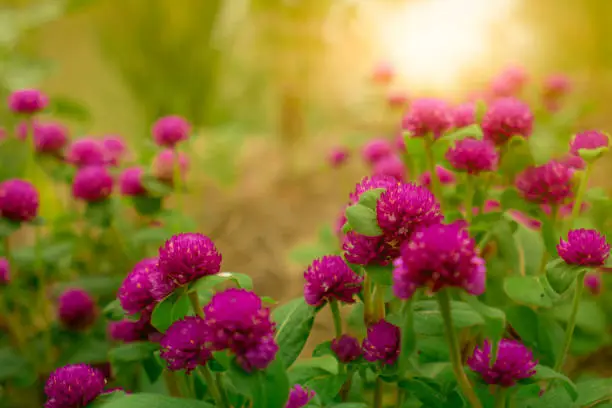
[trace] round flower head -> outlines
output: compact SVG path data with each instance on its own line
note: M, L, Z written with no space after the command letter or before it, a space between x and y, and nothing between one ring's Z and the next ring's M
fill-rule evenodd
M304 288L304 296L307 304L314 306L319 306L332 299L347 303L354 303L353 297L361 291L362 282L363 278L355 273L340 256L334 255L332 256L325 256L319 259L315 259L305 272L304 277L306 281Z
M343 246L344 256L347 262L359 265L387 265L393 259L398 256L398 251L386 242L386 238L382 236L376 237L370 237L359 234L353 231L349 231L345 236L343 240Z
M8 101L9 108L12 112L20 114L33 114L42 111L48 104L48 97L38 90L34 89L23 89L12 92L9 96Z
M139 262L127 276L118 290L118 298L123 309L129 314L134 314L140 312L151 305L155 303L155 299L152 293L152 282L150 276L151 271L156 265L158 259L152 258Z
M454 173L443 167L437 164L435 170L441 185L450 185L455 184L456 180ZM431 174L428 170L420 175L418 181L420 185L430 188L431 184Z
M105 162L115 166L119 164L120 160L126 155L127 149L125 142L120 136L109 135L103 138L101 142L105 155Z
M340 337L333 339L331 343L331 349L334 353L340 362L346 364L351 362L355 360L360 357L362 353L361 346L356 338L345 334Z
M404 181L407 170L402 160L398 156L392 155L381 159L374 164L373 174L377 176L390 176L394 178L399 181Z
M37 123L34 126L34 138L36 151L40 153L49 154L57 154L65 147L69 140L67 129L62 124L50 122L48 123Z
M592 150L604 147L609 147L609 139L607 135L601 132L591 130L579 133L573 136L572 140L570 142L570 152L575 155L579 155L580 149Z
M545 100L553 101L558 99L566 95L571 89L572 85L570 79L566 75L562 74L554 74L545 78L543 85L543 96Z
M181 286L198 279L204 276L216 274L220 271L222 257L212 240L206 236L198 233L183 233L172 236L159 250L159 270L164 275L166 280L174 282L177 286Z
M395 268L393 272L393 289L396 296L402 299L409 299L418 287L428 287L432 292L436 292L445 287L461 287L471 294L478 295L484 293L486 276L485 261L480 257L474 241L460 223L454 223L449 225L439 224L423 228L415 232L410 240L404 243L401 248L401 257L394 261Z
M191 130L191 126L184 118L174 115L159 118L153 126L152 132L155 141L158 145L172 148L178 143L187 139Z
M495 101L490 105L485 114L482 121L482 128L485 138L499 146L505 144L514 136L521 136L525 138L530 137L532 130L534 117L528 105L515 98L503 98Z
M592 267L603 266L610 253L610 245L606 242L606 237L595 230L583 229L576 229L568 232L568 240L561 239L557 247L558 254L567 264L574 265L579 265Z
M573 171L565 165L557 161L553 160L543 165L530 167L517 176L515 183L520 194L528 201L538 204L544 204L555 205L564 203L573 196Z
M172 293L180 285L178 285L161 271L157 264L152 266L151 270L149 274L149 278L151 283L151 293L153 297L156 301L161 301Z
M475 111L475 107L474 103L469 102L460 105L454 108L452 113L453 123L454 128L461 128L469 126L476 123Z
M205 320L199 317L189 316L181 320L174 322L169 328L161 339L160 344L162 349L160 357L166 361L169 369L173 371L184 370L188 373L201 365L205 365L212 355L210 350L206 346L209 330L209 328Z
M105 379L102 372L86 364L74 364L61 367L52 372L47 381L44 390L47 398L44 408L85 408L103 392L105 385Z
M370 326L367 331L367 335L362 344L363 354L365 359L370 362L380 361L384 364L394 364L399 356L400 348L400 328L384 320L380 321Z
M121 174L119 178L119 185L121 194L125 196L142 196L147 194L147 191L143 185L142 180L144 172L143 168L137 167L132 167L124 170Z
M328 160L329 164L333 167L339 167L346 162L349 157L350 153L347 148L341 147L335 147L329 152L328 156Z
M490 142L486 140L478 140L474 138L467 138L457 141L446 153L446 158L456 170L467 172L469 174L477 174L486 171L495 171L497 167L499 157L495 146Z
M64 326L71 330L83 330L89 328L96 320L98 313L96 305L94 301L91 297L88 292L80 289L69 289L60 296L58 302L58 309L59 319Z
M315 397L315 392L304 387L296 383L290 391L288 400L284 408L302 408L309 404L309 402Z
M14 221L26 222L31 221L37 217L39 205L39 194L33 185L26 181L18 179L10 179L0 183L0 215L4 218Z
M442 100L423 98L414 100L411 105L410 109L404 118L402 126L404 130L409 131L412 137L423 137L431 134L435 138L440 138L452 125L452 111L446 102Z
M91 166L79 169L74 178L72 186L72 192L74 197L88 202L98 202L107 199L111 194L113 186L113 179L106 168L102 166Z
M89 166L98 166L106 164L106 158L104 148L98 140L86 137L73 141L69 147L66 156L66 161L79 168Z
M146 340L148 336L141 331L141 326L137 321L124 320L119 321L110 321L107 328L108 336L111 340L120 342L129 343L144 340Z
M499 97L505 97L514 96L519 93L528 80L527 74L524 68L515 66L510 66L503 71L495 78L493 80L491 84L491 91L494 96Z
M413 231L419 227L438 223L443 219L440 210L440 206L433 195L427 188L408 183L409 184L400 184L389 188L381 194L376 207L376 213L378 224L383 231L386 237L390 237L390 242L391 246L395 246L404 240L409 238Z
M386 85L390 83L393 78L395 73L393 68L390 64L386 63L379 63L374 69L372 74L372 78L375 83L382 84Z
M473 355L467 361L468 366L475 372L481 375L485 383L505 387L510 387L516 384L517 381L532 377L536 372L535 368L538 363L534 359L531 351L518 341L503 339L498 343L498 350L496 360L491 367L491 343L486 339L482 347L477 347L474 351Z
M560 163L566 166L572 170L583 170L586 166L586 162L579 156L572 154L568 154L559 159Z
M174 150L166 149L158 154L153 160L152 169L152 174L158 179L165 182L172 183L174 179L175 167L175 161L176 159ZM181 175L184 182L186 174L189 169L189 160L187 156L181 152L178 152L178 161Z
M279 348L274 339L273 333L268 336L261 338L259 342L253 347L246 350L245 352L236 354L236 361L245 371L250 372L255 369L265 369L274 359Z
M596 295L600 295L602 288L602 281L601 277L599 273L589 273L584 278L584 285L591 294Z
M7 285L10 281L10 265L8 261L5 257L0 257L0 286L2 286Z
M398 180L391 176L387 176L377 175L379 176L365 177L356 185L354 192L350 194L350 204L356 204L363 193L370 190L381 188L387 188L396 186L399 184Z
M387 102L390 108L404 108L408 104L409 98L407 94L403 91L393 90L387 94Z
M362 156L365 162L372 165L384 158L393 154L393 148L390 142L385 139L376 138L369 141L363 146L362 151Z

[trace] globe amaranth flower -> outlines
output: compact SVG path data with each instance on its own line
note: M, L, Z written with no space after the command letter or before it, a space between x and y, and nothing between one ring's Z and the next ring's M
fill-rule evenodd
M542 95L544 104L549 110L554 111L559 108L561 100L571 91L572 85L570 80L565 74L554 74L546 77L543 83Z
M466 138L456 142L454 146L450 147L446 153L446 157L454 169L472 174L476 174L487 171L495 171L497 168L499 156L495 147L490 141L484 140L480 140L473 138Z
M572 170L580 170L585 169L586 165L586 162L579 156L572 154L567 154L558 160L560 163L566 166Z
M190 124L182 117L174 115L170 115L158 119L153 126L152 130L154 141L160 146L168 147L172 148L178 143L187 139L191 130Z
M63 326L71 330L84 330L88 328L94 323L97 318L98 314L97 306L89 293L81 289L68 289L58 298L58 311L59 319Z
M469 126L476 123L476 108L474 103L469 102L460 105L454 108L452 112L452 116L453 126L456 128L461 128Z
M8 261L5 257L0 257L0 286L2 286L7 285L10 281L10 265Z
M423 98L414 100L411 105L410 109L404 118L402 124L403 129L409 132L412 137L424 137L431 134L435 138L440 138L453 124L452 110L444 100Z
M593 267L602 266L608 258L610 251L610 245L608 244L604 235L595 230L585 229L576 229L568 232L568 236L567 240L561 239L557 247L558 254L567 264Z
M204 276L216 274L220 271L222 257L215 246L214 242L206 236L198 233L182 233L172 236L159 250L159 259L158 263L159 271L165 276L166 280L172 281L178 286L182 286L198 279Z
M409 98L408 94L400 90L391 90L387 95L387 102L390 108L396 109L399 108L403 108L409 103Z
M151 293L156 301L160 301L164 299L176 290L179 286L175 281L170 279L167 275L160 270L159 265L155 264L157 265L152 266L149 276L151 283Z
M573 195L573 173L569 167L557 161L553 160L543 165L529 167L516 177L515 184L520 194L528 201L538 204L544 204L555 205L562 204L570 199Z
M146 340L148 336L148 332L144 335L138 322L125 319L120 321L112 321L108 323L107 330L109 339L116 341L127 343Z
M48 97L40 91L35 89L21 89L11 93L8 98L8 104L11 111L20 114L33 114L42 111L49 103Z
M376 138L369 141L363 146L362 151L362 156L365 162L372 165L384 158L393 154L393 148L390 142L385 139L380 138Z
M118 298L123 309L129 314L134 314L140 312L156 302L152 292L152 283L150 275L152 269L156 267L157 258L150 258L138 263L127 276L118 290Z
M379 176L365 177L356 185L354 192L349 195L351 205L352 204L356 204L359 200L362 194L370 190L381 188L385 189L391 187L397 186L400 182L394 178L395 177L378 175Z
M228 349L236 355L236 360L247 372L256 369L264 369L275 358L278 348L274 338L275 323L270 320L270 309L264 308L260 298L253 292L241 289L232 288L215 294L209 303L204 307L205 319L210 327L210 342L212 350L219 350Z
M35 187L29 182L19 179L10 179L0 183L0 215L4 218L14 221L26 222L34 220L37 216L39 207L39 195Z
M534 117L528 105L515 98L503 98L493 102L488 108L482 120L482 128L485 138L499 146L505 144L514 136L521 136L525 138L530 137L532 130Z
M90 166L100 166L106 164L106 154L103 146L100 141L89 137L85 137L74 141L72 143L68 148L66 155L66 161L79 168Z
M602 281L601 277L599 273L588 273L584 278L584 285L591 294L596 295L600 295L602 288Z
M315 392L304 387L299 384L295 384L290 391L288 400L284 408L302 408L309 404L314 397L315 396Z
M108 135L101 140L101 144L103 148L105 155L105 162L114 166L117 166L121 160L127 153L127 149L125 141L120 136L112 135Z
M394 178L399 181L404 181L407 171L406 167L401 159L395 155L392 155L381 159L374 164L373 174L377 176L389 176Z
M335 168L339 167L347 161L350 155L350 153L348 149L344 147L334 147L329 151L328 156L328 162L331 166Z
M524 68L516 66L509 66L491 81L490 90L495 97L508 97L517 95L522 90L528 79L527 73Z
M342 248L344 252L344 256L347 262L359 265L388 265L392 259L396 258L399 254L398 250L389 244L385 236L374 237L370 237L359 234L353 231L349 231L343 239L343 244Z
M363 355L365 359L370 362L375 362L379 361L385 364L391 365L395 363L400 353L400 328L382 319L369 327L367 331L367 335L362 344Z
M44 390L47 397L44 408L84 408L93 401L103 392L105 385L105 379L102 372L86 364L75 364L61 367L52 372L47 381Z
M207 341L210 329L205 320L199 317L193 316L188 316L181 320L174 322L168 329L160 341L161 349L160 357L166 361L169 369L173 371L184 370L188 373L201 365L205 365L212 355L210 350L207 346Z
M419 227L439 223L442 219L442 215L440 210L440 206L431 192L426 188L410 183L405 184L400 184L389 188L381 194L376 207L376 215L378 224L385 236L389 239L388 243L394 247L404 240L409 238L413 231Z
M450 185L455 184L456 180L454 173L440 165L436 165L435 170L441 185ZM419 176L418 181L420 185L430 188L431 184L431 174L429 171L425 171Z
M589 131L582 132L573 136L572 140L570 142L570 152L575 155L579 155L580 149L592 150L604 147L609 147L609 139L607 135L603 133L598 131L591 130Z
M497 356L493 365L491 367L491 343L485 339L483 346L475 349L473 354L467 361L468 366L475 372L481 375L485 383L505 387L510 387L516 384L517 381L532 377L536 372L535 368L538 363L534 359L531 351L525 346L519 342L514 340L502 339L498 345Z
M390 83L395 75L395 72L391 64L385 63L379 63L374 69L372 73L372 78L375 83L381 84L385 85Z
M173 150L167 149L161 152L154 158L152 166L152 174L159 180L169 183L173 183L177 156L178 153L178 164L182 181L184 181L188 170L189 170L189 159L184 153L180 152L176 153Z
M344 334L341 337L333 339L331 343L331 349L334 353L338 360L342 363L346 364L351 362L359 358L362 354L361 345L357 339L349 335Z
M36 151L45 154L57 154L61 152L67 144L69 140L68 131L63 125L53 122L44 123L36 122L34 125L34 139Z
M119 178L119 183L120 193L124 196L142 196L147 194L147 191L143 184L142 179L144 174L144 170L139 167L131 167L125 169L121 174Z
M72 186L72 192L74 197L88 202L97 202L102 201L108 198L112 192L113 186L113 178L105 167L101 166L89 166L78 170L74 178Z
M304 289L304 296L307 304L314 306L319 306L333 299L341 302L350 303L354 303L353 297L361 291L363 278L353 271L340 256L334 255L332 256L326 256L314 260L304 273L305 282Z
M485 288L486 272L485 262L480 256L475 243L463 226L457 223L447 225L441 224L421 228L412 235L411 239L403 244L401 248L401 257L394 261L395 268L393 272L393 289L396 296L402 299L410 299L418 287L426 287L434 293L446 287L461 287L471 294L478 295L482 294Z

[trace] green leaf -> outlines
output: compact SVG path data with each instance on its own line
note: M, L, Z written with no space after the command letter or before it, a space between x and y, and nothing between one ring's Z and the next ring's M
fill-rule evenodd
M106 305L102 311L102 313L107 319L116 321L121 319L125 317L125 312L122 307L118 299L115 299Z
M309 336L313 326L316 313L316 309L306 304L302 296L289 302L275 309L272 314L272 320L276 322L277 328L275 338L279 347L279 351L278 356L284 363L286 367L291 367L303 349Z
M576 400L578 396L576 385L568 378L564 375L555 371L551 368L544 366L538 364L535 369L536 371L535 375L530 378L533 381L549 381L553 380L561 383L572 398L572 400Z
M496 359L498 344L502 337L506 327L506 318L505 314L502 310L490 307L480 302L476 297L467 295L463 296L463 297L466 302L484 318L485 322L483 333L484 337L489 339L492 343L492 354Z
M368 408L368 406L366 403L356 402L343 402L345 403L334 404L329 406L329 408Z
M285 367L282 361L277 358L263 371L259 371L254 374L254 380L251 384L252 388L253 403L252 408L284 408L288 398L289 392L289 381Z
M27 164L30 159L29 145L13 137L9 137L0 142L0 163L3 163L0 167L0 181L2 181L13 178L21 178L25 173Z
M550 254L554 256L558 253L556 247L559 242L560 235L554 223L547 216L542 223L541 231L544 244L545 248L548 252Z
M609 151L609 147L598 147L600 148L590 149L579 149L578 152L579 156L586 161L586 162L591 163L600 158L604 155Z
M358 233L367 236L374 237L382 235L382 231L378 225L375 211L361 204L358 204L347 207L346 211L346 217L352 229Z
M366 207L372 210L376 211L377 202L381 195L386 189L382 188L377 188L368 190L361 194L359 198L358 204Z
M401 333L401 343L399 363L398 362L400 376L408 369L410 359L416 348L416 337L414 323L414 314L412 302L409 300L405 300L402 305L401 314L401 323L400 327Z
M5 218L0 218L0 239L4 239L8 237L13 233L20 229L21 223L19 222L12 221Z
M144 173L141 178L143 187L148 191L151 195L161 197L167 196L173 192L172 186L157 179L153 175L149 173Z
M109 345L108 342L89 338L76 344L68 350L68 355L65 356L66 360L62 361L62 365L69 364L85 363L89 364L102 363L108 360Z
M523 137L518 135L511 138L507 145L507 149L503 157L499 168L501 172L513 178L517 174L529 166L534 165L535 161L531 149L529 142Z
M391 265L384 266L376 265L370 265L365 267L366 272L370 277L374 283L381 285L388 286L392 286L392 276L393 266Z
M90 408L214 408L214 405L201 401L191 399L179 398L175 398L159 394L153 394L138 393L134 394L125 394L102 401L102 403L94 402Z
M88 122L91 120L91 116L87 108L82 103L67 97L61 97L55 96L50 99L48 108L47 109L54 117L67 119L82 122Z
M252 278L246 274L230 272L220 272L214 275L208 275L201 278L194 282L189 288L189 292L197 291L198 292L210 292L220 285L231 281L235 283L239 288L251 290L253 289L253 285Z
M606 315L597 303L590 299L582 299L580 303L576 319L576 327L587 334L594 335L602 335L606 330ZM571 304L565 304L555 307L554 314L556 319L562 322L567 323L572 306Z
M595 406L600 407L601 402L612 400L612 379L608 378L604 378L600 379L594 379L580 382L576 384L578 394L578 398L575 402L576 406L581 407L593 407Z
M152 356L154 351L158 348L158 345L147 342L132 342L134 343L125 344L110 350L109 355L111 362L123 363L128 362L136 362L144 360Z
M445 135L441 138L437 140L458 141L469 137L474 138L480 140L483 138L483 132L481 127L477 124L473 124L466 127L460 128Z
M520 274L522 266L521 263L521 258L515 237L514 236L511 223L507 218L503 218L491 227L491 231L492 235L497 242L500 255L508 265L510 267L513 274Z
M157 214L162 210L163 206L163 197L138 196L130 197L136 211L141 215L149 216Z
M546 277L552 289L560 295L566 293L579 276L584 269L583 267L578 267L573 265L569 265L560 257L549 262L546 266Z
M86 208L85 213L85 217L90 224L103 228L107 228L111 225L114 213L114 207L111 199L104 199L106 200L95 202L88 202Z
M161 333L165 333L170 326L172 325L173 321L173 314L174 304L177 298L173 294L163 300L157 304L153 310L151 317L151 322L152 326L159 330Z
M1 349L0 350L0 382L22 378L36 376L35 370L26 359L22 357L11 348L6 347Z
M444 334L444 324L437 302L432 300L419 301L414 304L414 330L418 335L435 336ZM463 302L451 301L451 313L454 327L458 329L483 325L484 323L483 317L467 304Z
M320 399L325 403L330 402L339 392L346 377L337 373L337 363L334 357L328 356L322 358L303 360L295 364L289 371L289 376L291 384L299 384L315 391Z
M333 351L331 349L331 341L325 341L325 342L318 344L313 351L312 356L313 357L320 357L328 355L334 355Z
M71 258L75 247L74 242L71 241L67 242L61 242L45 245L41 252L41 256L43 260L46 264L59 264L63 259Z
M178 299L174 304L172 310L172 322L176 322L178 320L182 319L186 316L189 315L192 310L192 306L190 301L188 295L184 294L178 298ZM196 313L195 311L192 312Z
M95 297L103 297L114 296L123 281L123 277L119 276L89 276L68 282L59 283L53 286L53 291L54 295L58 296L66 290L72 288L80 288L86 291L91 295Z
M428 383L426 379L420 379L416 377L406 380L401 380L398 384L401 388L407 391L411 395L413 395L421 401L426 407L431 408L444 407L446 399L439 389L437 389Z
M418 338L417 345L418 361L423 364L432 363L448 362L450 357L448 344L444 336L440 335L441 336L426 336Z
M552 300L545 291L537 276L510 276L505 278L504 283L504 290L508 297L516 303L535 307L541 307L550 308L553 304Z

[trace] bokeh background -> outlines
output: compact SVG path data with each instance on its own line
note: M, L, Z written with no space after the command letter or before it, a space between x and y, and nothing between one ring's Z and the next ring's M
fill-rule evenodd
M196 130L190 146L191 166L185 210L197 220L198 230L213 237L223 254L225 270L252 274L257 292L281 301L300 296L304 263L318 248L302 246L330 236L322 226L333 224L352 186L368 171L358 158L360 145L373 136L394 137L402 113L387 106L389 93L402 93L409 97L438 96L458 103L485 86L501 70L509 66L522 66L529 74L532 92L537 92L543 78L552 73L567 73L574 85L569 108L556 118L550 139L567 139L575 129L593 128L610 129L612 85L612 0L69 0L0 0L0 76L3 98L10 89L36 86L57 99L55 115L68 122L73 136L119 134L128 140L134 159L143 162L151 158L150 125L157 117L168 114L182 114L194 124ZM353 149L355 157L340 169L331 169L326 160L327 151L338 144ZM372 72L379 63L390 64L396 74L391 85L383 88L372 81ZM595 182L606 186L608 165L599 166ZM318 332L324 335L332 326L318 319Z

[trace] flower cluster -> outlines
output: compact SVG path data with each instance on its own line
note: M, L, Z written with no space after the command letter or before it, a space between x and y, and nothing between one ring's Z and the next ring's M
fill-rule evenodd
M510 387L516 384L517 381L531 377L536 373L535 368L538 363L534 359L531 351L521 343L512 340L502 339L499 343L495 362L491 366L491 353L492 347L489 341L485 340L483 347L475 349L473 355L468 359L467 363L472 370L480 374L485 383L505 387Z
M103 392L106 382L102 372L86 364L76 364L74 365L68 365L57 369L49 376L44 389L47 399L44 408L85 408Z
M495 171L497 167L499 156L495 147L492 143L486 140L478 140L474 138L468 138L455 142L457 143L446 152L446 157L454 169L472 174L477 174L486 171Z
M499 146L505 144L514 136L521 136L525 138L529 137L532 133L533 121L533 115L528 105L514 98L502 98L494 102L490 105L483 118L482 123L482 128L485 138Z

